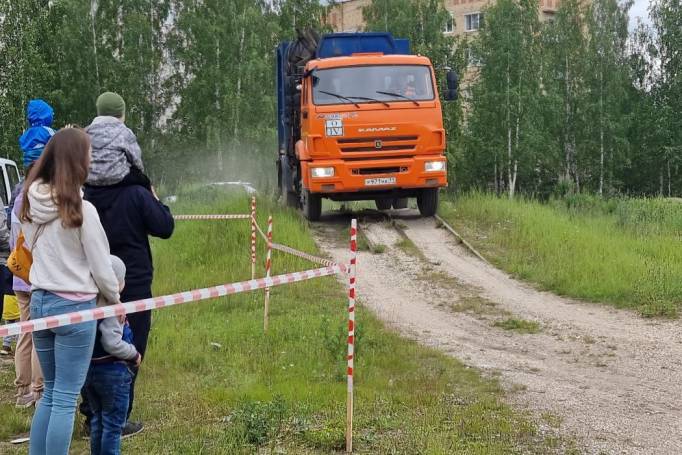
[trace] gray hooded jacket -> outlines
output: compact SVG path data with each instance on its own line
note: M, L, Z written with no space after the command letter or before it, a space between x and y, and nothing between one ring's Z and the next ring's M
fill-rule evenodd
M144 170L141 155L141 150L134 134L125 124L115 117L101 116L95 118L91 124L86 129L92 144L92 158L88 178L86 183L93 186L105 186L117 184L129 173L132 165L143 172Z

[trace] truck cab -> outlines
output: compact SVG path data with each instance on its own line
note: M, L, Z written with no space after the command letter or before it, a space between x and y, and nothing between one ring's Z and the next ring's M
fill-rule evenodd
M0 170L2 174L0 185L0 198L4 207L7 209L11 198L12 192L16 186L21 180L21 176L15 162L11 160L0 158Z
M395 40L387 33L329 34L319 41L316 57L307 61L299 77L289 81L289 88L295 95L288 98L299 106L294 113L290 138L280 136L280 158L277 163L283 197L292 204L299 203L307 219L318 220L321 213L321 199L326 198L336 201L375 200L378 209L405 208L408 198L416 198L422 216L433 216L437 209L439 188L447 186L446 139L435 74L429 58L409 54L409 44L404 40Z

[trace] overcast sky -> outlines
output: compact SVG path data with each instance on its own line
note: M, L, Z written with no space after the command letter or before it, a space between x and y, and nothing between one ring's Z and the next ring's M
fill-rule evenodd
M636 18L641 17L644 22L649 22L648 15L648 8L651 0L635 0L632 8L630 13L631 19L630 24L630 28L633 28L636 23Z

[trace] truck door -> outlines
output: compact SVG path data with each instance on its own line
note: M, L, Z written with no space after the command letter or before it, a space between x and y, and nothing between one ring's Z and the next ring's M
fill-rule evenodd
M8 172L5 164L3 162L1 166L2 174L2 182L0 182L0 199L2 199L2 203L5 210L8 206L11 193L10 184L8 176Z

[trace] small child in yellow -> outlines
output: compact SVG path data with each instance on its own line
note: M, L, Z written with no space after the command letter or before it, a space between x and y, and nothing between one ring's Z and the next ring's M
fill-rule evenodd
M19 322L20 316L18 301L15 295L5 294L3 300L3 305L2 318L5 322L7 324ZM3 342L2 349L0 349L0 355L12 355L12 343L17 341L17 334L12 336L7 336L3 338Z

